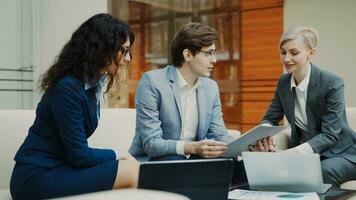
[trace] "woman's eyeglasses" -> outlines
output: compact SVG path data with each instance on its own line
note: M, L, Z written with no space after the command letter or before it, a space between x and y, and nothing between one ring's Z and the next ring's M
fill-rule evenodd
M129 53L130 58L132 58L132 55L130 51L132 49L128 48L122 47L121 46L120 51L124 57Z

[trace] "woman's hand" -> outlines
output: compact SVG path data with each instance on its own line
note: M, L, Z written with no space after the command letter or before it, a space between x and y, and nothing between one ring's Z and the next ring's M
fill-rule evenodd
M277 152L282 151L276 148L276 144L273 138L271 137L267 137L257 141L256 144L257 145L251 145L249 146L249 150L255 152Z

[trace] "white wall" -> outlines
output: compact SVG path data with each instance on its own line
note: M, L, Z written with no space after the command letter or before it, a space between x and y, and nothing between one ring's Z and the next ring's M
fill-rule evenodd
M24 109L32 108L32 92L33 84L32 80L33 74L31 71L20 71L25 69L27 70L31 69L32 63L32 35L31 22L32 10L31 1L25 0L0 0L0 100L0 109L11 109L20 108Z
M346 105L356 107L356 94L355 90L356 84L355 72L356 62L356 0L285 0L284 13L284 27L286 28L297 25L310 26L315 28L319 31L320 37L320 41L317 54L314 58L312 62L324 69L334 72L344 79L345 83L345 97Z
M33 0L33 17L34 55L34 63L35 69L34 76L34 80L38 80L39 76L43 74L53 62L55 58L59 53L61 49L70 38L73 32L86 20L93 15L99 13L108 13L108 5L107 0ZM41 93L37 91L34 96L34 108L35 108L39 100Z
M5 68L18 69L21 65L21 0L0 0L1 9L0 16L1 33L0 42L1 46L0 51L0 67Z

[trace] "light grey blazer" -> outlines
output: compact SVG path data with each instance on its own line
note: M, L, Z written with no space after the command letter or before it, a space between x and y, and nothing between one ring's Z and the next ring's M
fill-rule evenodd
M135 103L137 116L136 117L136 131L129 152L137 159L142 161L147 160L152 157L158 157L172 155L177 155L176 150L176 144L180 137L182 125L180 94L178 86L176 82L177 72L174 66L168 66L162 69L157 69L144 73L140 81L136 92ZM223 121L219 91L217 83L209 78L200 77L200 85L197 90L198 116L199 117L198 124L197 141L205 139L213 139L226 142L233 140L233 137L229 135Z
M311 146L315 153L318 153L327 157L341 156L356 164L356 136L354 131L349 128L346 117L344 98L344 83L342 79L331 73L320 69L312 64L311 69L310 81L308 86L306 108L309 130L308 129L309 137L306 142ZM291 83L290 85L291 74L285 74L280 77L276 91L271 104L261 123L269 123L276 126L280 120L285 116L291 125L291 141L290 148L300 144L300 140L296 130L294 110L294 94L291 90Z

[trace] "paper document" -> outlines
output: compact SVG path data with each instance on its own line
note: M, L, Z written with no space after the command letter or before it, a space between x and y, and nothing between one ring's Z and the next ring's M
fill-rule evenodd
M229 192L228 199L245 200L295 200L319 200L317 193L298 193L278 192L258 191L236 189L234 190Z

